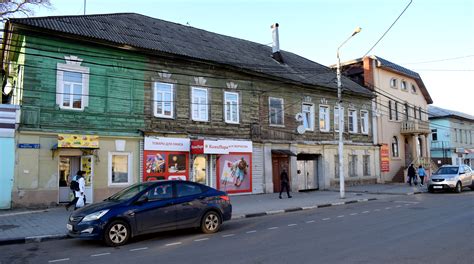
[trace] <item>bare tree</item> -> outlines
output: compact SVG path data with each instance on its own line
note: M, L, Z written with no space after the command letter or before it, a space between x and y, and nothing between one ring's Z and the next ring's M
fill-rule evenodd
M0 18L3 22L8 17L16 16L14 15L20 13L23 15L29 16L34 14L33 9L34 7L39 6L50 7L51 5L50 0L0 0Z

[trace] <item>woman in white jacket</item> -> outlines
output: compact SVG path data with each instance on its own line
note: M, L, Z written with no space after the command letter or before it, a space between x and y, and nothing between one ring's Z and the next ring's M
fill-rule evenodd
M81 171L81 173L78 173L76 180L78 182L79 186L79 191L75 191L75 195L77 199L75 206L75 210L84 206L86 201L85 192L85 186L84 171Z

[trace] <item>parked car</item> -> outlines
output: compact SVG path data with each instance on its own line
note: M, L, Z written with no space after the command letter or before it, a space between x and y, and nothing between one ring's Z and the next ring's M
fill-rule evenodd
M453 190L458 193L460 193L464 187L469 187L474 191L474 173L470 167L466 165L443 165L433 174L429 182L428 187L428 191L432 192L435 190Z
M100 203L92 204L73 212L69 218L67 226L69 236L88 239L100 239L110 246L119 246L124 244L132 237L148 233L185 228L198 227L205 233L212 233L217 232L223 222L231 219L232 209L229 197L226 193L198 183L186 181L170 180L166 181L155 181L139 183L133 185L118 192Z

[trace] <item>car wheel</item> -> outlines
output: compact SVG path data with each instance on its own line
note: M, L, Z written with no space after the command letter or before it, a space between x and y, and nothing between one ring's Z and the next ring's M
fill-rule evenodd
M455 190L456 193L461 193L462 191L462 185L459 181L456 185Z
M209 234L217 232L219 230L221 223L220 215L213 211L211 211L206 213L202 219L201 224L201 229L203 233Z
M130 227L129 226L125 221L121 220L113 220L107 227L104 233L104 239L105 243L109 246L113 246L115 247L123 245L127 242L130 237L131 233Z

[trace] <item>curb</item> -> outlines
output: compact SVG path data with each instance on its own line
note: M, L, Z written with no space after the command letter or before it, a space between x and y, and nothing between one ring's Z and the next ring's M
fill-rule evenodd
M0 239L0 246L6 245L17 244L22 244L40 242L48 241L53 240L57 240L64 239L68 238L68 235L64 234L57 234L53 235L43 235L39 236L23 237L18 238Z
M364 198L366 199L351 200L343 202L339 202L309 206L301 207L296 207L279 210L268 211L262 212L239 215L236 216L231 218L231 220L241 219L248 218L258 217L270 215L280 214L299 211L316 209L317 208L323 208L333 206L343 205L356 203L363 202L378 200L377 198Z
M351 193L361 193L366 194L383 195L407 195L405 196L420 194L427 193L424 191L418 191L401 193L385 192L380 192L374 191L376 192L366 191L347 191L347 190L344 192ZM337 190L332 190L332 192L340 192Z

